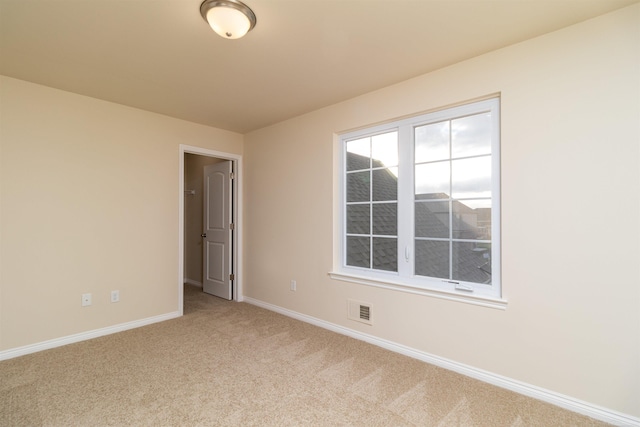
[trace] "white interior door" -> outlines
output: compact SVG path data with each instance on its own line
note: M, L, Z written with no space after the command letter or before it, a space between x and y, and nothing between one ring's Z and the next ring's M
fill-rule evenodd
M231 301L233 293L232 288L233 284L232 275L232 223L231 204L232 184L231 175L232 161L225 161L204 167L203 234L203 288L205 292Z

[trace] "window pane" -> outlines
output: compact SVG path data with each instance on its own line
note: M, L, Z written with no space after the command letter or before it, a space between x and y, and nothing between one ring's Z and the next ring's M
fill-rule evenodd
M465 281L479 283L491 284L491 244L485 243L453 242L452 253L453 251L453 280Z
M452 204L453 210L453 238L464 239L468 239L491 240L491 199L484 199L482 200L470 200L458 201L454 200Z
M347 151L347 171L366 169L370 168L370 158L371 156L370 139L369 137L356 140L348 141L346 145Z
M491 197L491 156L484 156L482 157L452 161L452 198L472 198Z
M418 237L445 238L449 238L450 222L449 201L432 201L428 202L415 202L415 236Z
M347 236L347 257L346 264L350 266L370 268L370 237L359 237Z
M386 133L372 137L372 149L373 167L389 167L398 165L398 152L397 131Z
M370 205L369 204L347 205L347 233L352 234L370 234Z
M450 171L450 162L446 161L419 165L415 165L415 200L428 199L441 199L449 197Z
M347 202L357 202L370 201L370 171L366 171L347 174Z
M397 235L397 203L385 203L381 204L373 204L373 234L378 235Z
M425 276L448 279L449 277L449 242L422 240L415 240L415 275Z
M397 168L388 168L386 169L372 170L373 190L373 201L393 201L397 200Z
M452 155L453 158L460 157L464 157L487 154L491 153L491 113L483 113L453 120L451 123Z
M422 126L415 127L415 162L420 163L447 159L450 157L449 148L449 121L437 123Z
M375 269L389 271L397 271L397 239L393 238L383 238L373 237L373 268Z

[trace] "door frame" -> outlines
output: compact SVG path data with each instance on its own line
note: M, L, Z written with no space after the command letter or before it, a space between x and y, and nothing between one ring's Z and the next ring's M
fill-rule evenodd
M242 155L214 150L182 144L179 144L179 201L178 224L178 307L179 315L183 316L184 304L184 228L185 224L184 209L184 193L185 189L184 174L184 164L185 154L193 154L202 156L218 158L231 161L233 165L234 179L233 191L236 196L229 194L232 199L233 213L232 221L235 225L233 232L233 261L234 281L232 301L243 301L242 284L242 235L243 227L242 220L243 216L242 205L243 198L242 191Z

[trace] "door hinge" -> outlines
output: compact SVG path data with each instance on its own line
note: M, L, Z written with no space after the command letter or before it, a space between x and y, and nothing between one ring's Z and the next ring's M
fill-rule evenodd
M231 281L235 280L235 276L234 274L230 274L230 279Z
M230 174L230 178L232 181L235 177L234 173L232 171Z
M230 230L234 230L235 228L234 223L231 223L230 226Z

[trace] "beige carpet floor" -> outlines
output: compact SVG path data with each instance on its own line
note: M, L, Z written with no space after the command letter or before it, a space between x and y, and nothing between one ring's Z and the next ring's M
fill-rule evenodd
M0 426L411 426L602 426L600 422L332 332L244 303L227 302L202 293L196 288L185 286L185 316L161 323L0 362Z

